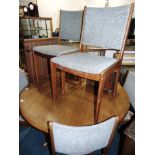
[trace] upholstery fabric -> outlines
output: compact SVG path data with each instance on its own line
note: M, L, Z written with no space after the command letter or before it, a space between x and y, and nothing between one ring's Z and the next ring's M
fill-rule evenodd
M61 10L60 13L60 38L63 39L76 41L80 41L81 30L82 24L83 11L69 11Z
M19 72L19 95L23 89L28 85L28 79L27 78L24 70L20 69Z
M78 51L78 48L73 47L69 46L61 45L46 45L44 46L37 46L33 48L34 51L39 53L48 55L53 56L59 56L65 54L74 52Z
M58 57L52 58L51 61L62 66L75 70L83 72L95 74L99 74L100 73L106 69L118 60L115 59L102 56L94 55L93 55L89 53L85 53L79 52L78 53L68 54L70 55L65 55Z
M82 43L86 45L94 45L102 48L109 49L115 49L120 50L122 45L123 40L129 14L130 9L130 5L126 5L124 6L114 7L100 8L86 7L86 11L84 17L84 22L83 20L84 27L82 39Z
M67 154L72 154L70 155L79 154L87 154L99 149L103 148L107 146L111 135L113 130L116 119L114 116L106 121L95 125L90 126L78 127L68 126L55 123L52 124L53 128L54 141L55 145L56 152Z
M124 84L124 87L128 94L130 99L130 101L134 109L135 109L135 73L130 71L129 72L127 76L126 80Z

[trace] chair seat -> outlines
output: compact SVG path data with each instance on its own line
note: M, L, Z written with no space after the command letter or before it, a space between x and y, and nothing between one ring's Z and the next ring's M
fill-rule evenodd
M34 51L39 53L51 56L59 56L61 55L70 53L78 51L78 48L73 47L64 45L46 45L44 46L37 46L33 48Z
M24 70L20 69L19 72L19 95L23 89L28 85L28 80L26 74Z
M51 61L57 64L67 68L83 72L87 73L98 74L99 74L113 64L118 60L115 59L102 56L94 55L93 55L89 53L85 53L79 52L80 53L75 53L67 55L65 55L58 57L52 58Z

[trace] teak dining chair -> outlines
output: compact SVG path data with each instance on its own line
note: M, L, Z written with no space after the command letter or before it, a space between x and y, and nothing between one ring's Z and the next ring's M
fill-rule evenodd
M28 85L28 79L24 70L23 69L19 69L19 97L23 90L24 91ZM22 117L20 114L19 119L19 124L22 125L28 126L28 125Z
M98 122L99 112L101 99L106 78L114 72L116 73L116 77L113 92L113 99L115 98L120 69L124 51L124 48L127 36L132 15L133 11L134 4L129 5L116 7L102 8L85 7L84 13L83 26L80 48L81 52L71 54L53 58L51 60L51 74L52 86L53 100L55 101L57 96L57 92L56 81L57 80L56 73L56 69L61 70L62 74L62 93L64 96L65 90L65 72L84 78L92 80L99 81L97 101L95 109L95 120L94 118L95 123ZM115 50L121 54L118 59L103 57L105 56L92 55L88 53L84 52L87 48L88 45L92 46L96 46L105 49L111 49Z
M52 122L48 122L48 127L50 135L52 152L52 155L55 155L57 151L57 153L69 154L73 155L74 154L81 155L91 153L97 150L102 149L102 152L103 150L105 154L108 154L108 150L110 149L114 135L117 124L117 117L113 117L111 118L98 124L87 126L83 126L79 127L71 126L64 125Z
M36 55L38 55L42 57L49 58L47 59L54 57L79 51L79 49L78 47L74 47L65 45L62 45L61 42L63 40L80 42L81 33L82 25L83 12L82 10L78 11L72 11L60 10L60 22L59 29L60 27L60 32L58 40L58 44L54 45L53 45L35 46L33 49L35 71L36 75L36 79L38 83L39 76L37 73L37 62L35 56Z

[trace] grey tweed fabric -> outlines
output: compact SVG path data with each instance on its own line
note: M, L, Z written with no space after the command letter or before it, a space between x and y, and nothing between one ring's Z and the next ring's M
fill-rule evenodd
M57 123L53 123L53 130L54 140L56 152L67 154L75 155L87 154L99 149L106 147L108 144L116 119L117 118L113 117L112 118L104 122L94 125L91 126L77 127L62 125Z
M130 99L130 101L134 109L135 109L135 73L130 71L129 72L127 76L126 80L124 84L124 87L128 94Z
M84 19L83 23L84 25L82 41L83 44L88 45L94 45L102 48L109 49L115 49L120 50L122 45L125 32L128 18L130 9L130 5L128 5L124 6L114 7L100 8L86 7Z
M70 11L60 10L60 37L62 39L77 41L80 41L81 30L82 24L83 11Z
M58 57L52 58L51 61L62 66L75 70L87 73L98 74L105 70L106 69L118 60L115 59L102 56L94 55L93 55L89 53L85 53L79 52L78 53L68 54L70 55L65 55Z
M28 79L27 78L24 70L20 69L19 72L19 95L21 93L24 88L28 85Z
M79 49L74 47L63 45L46 45L44 46L37 46L33 48L34 51L39 53L51 56L59 56L61 55L70 53L78 51Z

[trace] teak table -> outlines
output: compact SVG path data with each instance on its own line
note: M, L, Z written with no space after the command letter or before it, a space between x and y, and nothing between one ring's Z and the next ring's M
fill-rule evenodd
M49 83L47 83L36 88L37 87L30 86L29 90L24 90L19 98L23 100L20 103L20 113L27 122L34 127L44 132L48 133L47 122L52 121L67 125L77 126L90 125L94 124L94 104L97 97L98 96L94 95L96 91L92 85L89 85L84 82L80 86L78 82L70 83L66 82L66 92L65 96L60 95L55 103L53 101L51 93L51 88ZM125 90L118 84L116 99L112 101L112 94L107 92L103 92L103 97L101 103L100 113L99 118L99 122L103 121L112 116L117 115L120 123L126 115L128 111L129 107L129 98ZM60 92L60 83L57 90ZM60 94L62 93L57 93Z

